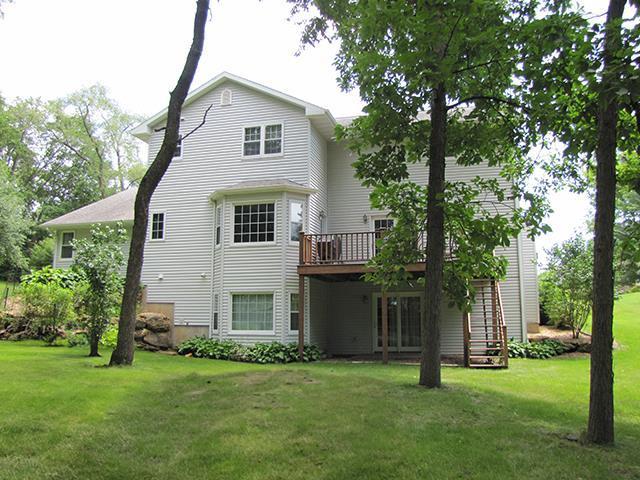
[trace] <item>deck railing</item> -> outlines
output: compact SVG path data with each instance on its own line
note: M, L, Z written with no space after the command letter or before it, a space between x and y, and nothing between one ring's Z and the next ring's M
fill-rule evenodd
M376 250L384 239L385 230L374 231L341 233L311 234L301 234L300 243L300 265L353 264L364 264L374 257ZM424 259L426 237L425 233L421 232L415 242L415 247L420 259Z

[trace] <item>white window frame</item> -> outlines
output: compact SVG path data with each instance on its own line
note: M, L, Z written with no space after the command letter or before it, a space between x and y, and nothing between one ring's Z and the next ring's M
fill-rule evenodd
M76 240L76 231L72 230L61 231L60 242L60 260L66 261L71 260L74 258L75 253L75 249L72 244L64 244L64 235L70 232L73 236L72 242ZM62 255L62 251L63 247L65 247L67 246L71 247L71 256L69 257L65 257Z
M212 323L211 327L213 332L219 332L220 326L220 296L218 293L214 293L213 298L213 302Z
M306 202L303 200L293 199L289 199L288 218L288 237L290 245L298 245L300 240L293 240L292 237L293 232L292 227L292 204L296 203L301 205L302 211L301 227L300 231L304 233L305 217L305 212Z
M284 140L285 136L284 122L280 121L274 121L272 122L267 122L243 125L241 131L241 156L243 159L284 157L285 144ZM273 126L278 124L281 128L281 152L276 153L265 154L266 128L268 126ZM260 127L260 150L259 154L253 155L245 155L244 151L245 137L245 129L250 128L257 128Z
M278 202L275 200L259 200L251 200L235 202L231 204L231 226L230 230L231 240L231 245L234 247L243 247L270 246L277 245L278 231ZM274 204L274 241L254 242L235 242L235 207L245 205L253 205L256 204Z
M164 211L151 211L150 214L149 237L149 241L154 242L161 242L166 240L167 234L167 213ZM163 219L162 238L153 238L153 219L154 215L159 215L161 214L163 215Z
M298 311L297 309L298 317L298 326L300 321L300 311L301 307L304 308L304 306L300 305L300 299L298 291L288 291L288 306L287 310L288 314L287 319L287 329L289 334L298 334L299 330L295 330L291 329L291 314L296 311L291 310L292 300L292 295L298 295Z
M276 292L272 290L273 291L234 291L229 294L229 335L243 335L252 336L275 335L276 321ZM271 295L273 300L272 303L272 330L237 330L233 328L233 295Z
M217 248L221 246L223 242L223 225L222 221L223 217L223 205L217 205L215 210L214 233L214 248Z

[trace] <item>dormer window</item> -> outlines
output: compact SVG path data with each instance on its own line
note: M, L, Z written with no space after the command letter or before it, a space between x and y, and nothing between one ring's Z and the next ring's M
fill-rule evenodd
M232 91L229 89L225 89L221 92L220 101L221 106L224 106L231 105L232 101Z
M243 145L243 156L260 156L281 155L283 152L283 124L266 124L264 125L249 126L244 128Z

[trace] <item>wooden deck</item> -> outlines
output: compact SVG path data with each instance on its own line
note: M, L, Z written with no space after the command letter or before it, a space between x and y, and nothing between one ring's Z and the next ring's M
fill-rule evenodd
M363 279L363 275L373 269L366 264L374 257L380 241L384 236L384 230L364 232L319 234L300 234L299 264L297 268L299 276L299 298L302 303L305 297L305 277L314 277L326 281L358 281ZM464 362L466 367L503 368L508 367L507 335L499 284L495 279L479 280L473 282L476 292L476 306L473 312L463 314L461 323L464 340ZM405 269L417 276L424 273L426 265L425 256L426 236L422 232L416 240L416 262L405 265ZM382 358L384 363L388 362L389 354L388 350L386 292L382 292ZM304 309L300 309L298 339L300 359L304 357Z
M361 279L362 275L373 270L366 265L374 256L377 248L376 244L384 235L384 230L376 231L322 234L301 234L300 243L300 255L298 269L299 275L320 277L326 281L357 280ZM425 268L424 256L425 238L422 233L416 241L416 258L423 260L406 265L407 271L417 273L424 272Z

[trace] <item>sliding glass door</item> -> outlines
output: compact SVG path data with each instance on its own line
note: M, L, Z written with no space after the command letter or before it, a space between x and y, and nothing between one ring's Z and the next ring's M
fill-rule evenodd
M414 293L396 293L388 295L387 300L388 324L388 343L390 351L416 351L420 350L421 341L420 332L421 300L421 295ZM374 347L376 351L382 350L382 302L380 293L375 293L374 298L375 311L374 334L375 342Z

